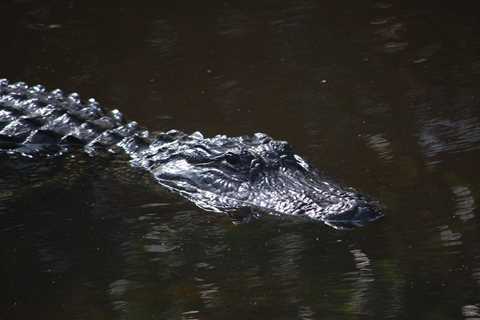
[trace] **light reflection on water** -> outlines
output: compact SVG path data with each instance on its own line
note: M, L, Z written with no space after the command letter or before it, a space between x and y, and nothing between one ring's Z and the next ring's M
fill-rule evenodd
M372 273L370 260L367 255L358 249L354 249L350 251L353 256L354 261L357 272L353 273L354 274L350 273L351 280L353 280L352 296L349 304L355 314L359 314L368 315L369 313L367 306L369 296L368 291L371 287L370 283L375 280Z
M452 190L455 196L456 204L456 209L455 213L461 220L465 222L475 217L475 214L474 214L476 207L475 199L469 187L463 186L454 186Z

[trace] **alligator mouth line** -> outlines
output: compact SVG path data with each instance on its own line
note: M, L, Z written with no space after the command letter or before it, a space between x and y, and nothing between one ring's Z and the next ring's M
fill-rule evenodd
M259 206L255 203L251 201L245 200L239 201L241 202L237 207L220 209L207 202L195 200L195 192L179 189L168 185L168 181L164 181L157 179L159 183L171 191L175 192L194 203L200 208L204 210L219 213L225 213L236 218L241 217L241 221L249 221L253 218L259 218L264 215L276 216L282 218L286 217L306 221L314 221L323 223L337 230L350 230L359 227L363 227L368 224L377 221L385 216L377 203L368 206L357 206L342 213L320 216L313 218L307 214L304 210L300 209L293 213L288 213ZM234 198L228 198L232 201L238 201ZM210 197L216 196L212 193Z

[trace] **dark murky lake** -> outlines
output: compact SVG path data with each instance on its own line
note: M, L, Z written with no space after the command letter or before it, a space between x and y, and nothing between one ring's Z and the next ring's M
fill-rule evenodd
M106 106L115 107L151 130L201 131L205 134L243 135L261 131L286 141L330 178L369 194L387 207L385 220L353 231L337 231L322 224L269 217L236 226L229 218L205 212L155 184L149 175L130 167L124 158L67 157L48 160L0 159L0 319L450 319L480 319L480 176L476 167L480 159L480 21L475 2L431 1L243 1L238 3L219 1L118 1L111 5L97 1L52 1L2 0L0 76L79 92L84 97L94 96Z

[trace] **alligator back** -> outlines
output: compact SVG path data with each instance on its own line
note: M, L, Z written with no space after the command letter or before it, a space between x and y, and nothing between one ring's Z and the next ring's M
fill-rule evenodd
M0 149L12 153L20 153L26 155L32 155L36 153L51 155L62 153L73 147L83 147L88 153L93 153L100 148L114 151L120 147L128 147L121 141L128 138L130 150L149 146L150 141L147 131L138 126L136 122L126 122L122 114L117 109L108 112L93 99L89 99L86 103L81 101L79 95L75 93L66 96L59 88L48 93L42 85L30 87L21 82L10 85L7 80L0 80Z

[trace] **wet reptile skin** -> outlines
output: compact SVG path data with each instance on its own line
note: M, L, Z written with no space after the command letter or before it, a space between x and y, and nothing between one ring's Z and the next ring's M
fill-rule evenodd
M0 151L9 154L19 154L30 157L60 155L74 148L81 149L94 157L97 152L106 150L113 153L124 152L130 156L132 165L140 167L150 172L157 182L180 194L203 209L218 212L233 212L245 208L257 213L268 213L306 218L320 221L337 228L360 226L383 216L377 205L356 192L342 188L321 178L315 169L293 151L287 142L274 140L265 134L257 133L250 136L228 137L220 135L206 139L199 131L189 135L175 130L153 135L135 122L128 122L118 110L107 111L93 99L83 102L76 93L66 95L60 90L47 91L43 86L28 86L22 82L9 84L7 80L0 80Z

